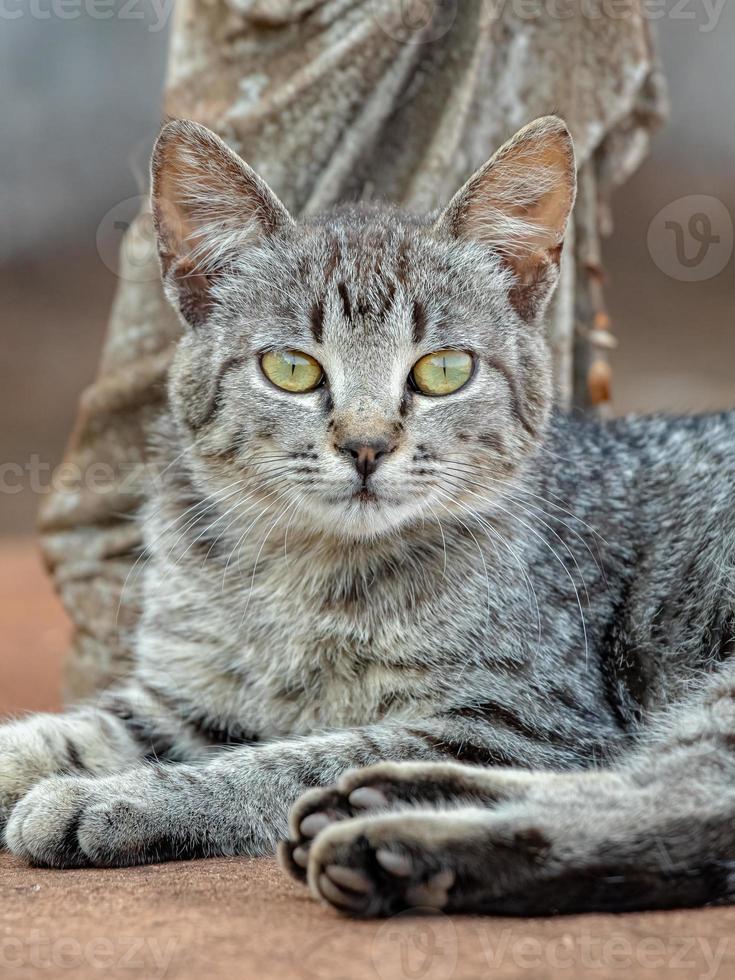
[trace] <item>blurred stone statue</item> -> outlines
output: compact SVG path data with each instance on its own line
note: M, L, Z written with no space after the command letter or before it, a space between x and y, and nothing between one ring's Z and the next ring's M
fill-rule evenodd
M608 203L611 190L629 176L647 151L650 133L664 115L664 92L643 0L178 0L163 107L167 116L192 118L215 130L267 180L292 213L315 212L342 200L390 199L415 212L429 211L445 201L506 138L533 118L553 112L565 117L575 139L580 171L580 195L549 332L555 358L559 400L566 404L605 406L611 381L606 351L614 344L602 303L599 236L609 231ZM135 560L144 561L135 515L144 489L149 426L163 403L166 369L181 327L161 292L149 215L143 212L130 229L121 261L119 286L97 381L84 393L66 459L77 474L48 500L40 518L45 558L76 629L66 691L69 698L87 695L128 670L130 634L137 615L134 589L125 587ZM92 473L109 475L105 481L87 478Z

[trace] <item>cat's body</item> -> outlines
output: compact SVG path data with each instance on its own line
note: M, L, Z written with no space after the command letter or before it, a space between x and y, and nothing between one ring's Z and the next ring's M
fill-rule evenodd
M49 865L116 864L210 854L267 853L286 835L288 810L302 791L343 779L336 790L313 790L295 809L284 861L326 899L355 912L387 912L409 904L515 911L660 905L726 899L733 891L728 862L735 861L735 668L733 662L735 555L735 413L696 419L627 420L605 425L552 413L548 357L540 323L554 284L561 240L573 199L572 154L563 125L548 119L503 150L432 225L385 211L344 211L296 226L261 182L202 129L174 123L163 132L154 166L154 195L166 286L191 329L179 347L170 380L170 409L157 436L161 468L144 515L147 557L128 585L141 581L143 610L131 682L66 716L39 716L0 728L0 819L7 816L6 842L17 853ZM421 760L424 768L383 767L344 780L345 771L385 760ZM357 808L393 805L435 809L355 819ZM464 770L447 759L498 768Z
M437 508L436 518L382 541L345 543L295 527L288 512L276 523L277 511L240 540L256 512L225 532L227 504L188 511L197 494L186 479L186 463L161 460L162 476L146 522L152 554L145 571L145 615L139 631L137 676L178 704L181 721L230 741L258 741L389 721L408 724L454 711L496 714L497 762L595 765L617 753L621 739L634 734L644 717L679 698L694 672L713 669L726 658L735 630L731 605L735 518L731 488L735 479L735 413L687 419L630 419L606 425L557 413L542 447L514 486L494 501L491 487L475 486L458 522ZM471 757L472 745L457 746L457 757ZM296 458L289 463L295 473L310 462ZM175 435L169 432L164 445L177 446Z
M207 508L184 533L192 514L171 520L172 513L184 511L195 494L176 480L186 478L175 464L163 475L160 497L153 499L148 525L158 542L145 574L146 614L140 628L138 673L146 683L181 701L181 720L201 717L201 727L256 741L375 723L382 719L406 724L493 701L527 717L528 728L537 727L539 743L545 730L567 730L566 753L587 754L577 742L586 733L607 740L617 727L612 709L599 710L606 698L606 680L595 665L617 599L603 583L601 543L583 522L600 514L571 518L552 471L558 467L553 455L570 432L581 438L586 427L557 417L558 433L514 497L489 507L480 489L458 524L437 508L437 519L375 542L345 542L295 527L288 512L275 524L277 512L240 539L252 516L219 537L227 521L218 519L228 506ZM511 748L519 733L499 727L498 759L522 758L528 738ZM583 472L589 464L581 448L575 462ZM586 662L582 612L591 656ZM563 617L551 614L559 604L567 610ZM294 472L310 463L293 459ZM562 742L548 749L548 762ZM595 599L588 607L585 585ZM433 464L424 458L420 465L427 471ZM543 718L538 699L547 704ZM171 501L184 501L173 511Z

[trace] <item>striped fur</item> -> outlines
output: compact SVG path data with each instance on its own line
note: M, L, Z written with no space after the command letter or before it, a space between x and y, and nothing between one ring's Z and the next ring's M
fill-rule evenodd
M589 879L597 881L590 906L650 905L728 897L732 856L733 622L735 416L628 420L605 425L555 414L543 322L574 190L572 150L564 125L546 119L511 143L455 198L444 215L415 218L387 209L348 208L295 223L260 179L201 127L178 123L164 129L154 160L154 198L166 290L187 325L169 378L169 405L156 436L159 471L142 518L147 552L125 587L139 591L144 613L135 639L136 665L130 682L65 715L23 718L0 728L0 817L10 849L33 862L55 866L127 864L187 856L269 853L289 832L288 809L306 789L312 792L294 813L285 860L324 897L361 914L390 911L420 896L443 907L538 911L580 906ZM406 382L418 358L448 347L471 352L475 371L464 389L442 399L423 396ZM259 368L262 352L284 348L306 351L322 364L328 384L301 396L275 389ZM374 777L344 772L384 763L378 792L402 813L361 815L351 796ZM359 475L343 447L355 443L392 448L371 476ZM370 898L351 906L324 876L331 867ZM368 873L384 850L411 887ZM673 856L676 884L656 856L655 839Z

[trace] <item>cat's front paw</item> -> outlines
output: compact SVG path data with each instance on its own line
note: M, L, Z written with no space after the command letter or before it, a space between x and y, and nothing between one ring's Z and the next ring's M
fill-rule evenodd
M77 867L91 863L78 840L85 810L91 805L93 780L71 776L55 776L41 781L22 798L12 811L5 832L5 844L14 854L40 866L59 867Z
M391 915L407 909L453 910L459 907L457 899L472 872L470 857L471 843L483 834L488 815L485 811L470 808L452 813L445 811L417 810L359 818L331 826L316 838L309 851L308 881L314 895L348 914L367 917ZM458 841L464 841L465 847L456 847Z
M494 811L477 807L461 807L451 810L409 810L355 819L330 826L317 837L310 849L307 880L313 894L346 914L363 917L388 916L405 910L430 908L450 912L473 911L517 911L517 895L523 903L529 889L542 886L551 868L556 864L555 842L542 825L542 815L512 803Z
M538 778L538 788L524 800L510 800L495 807L459 806L453 809L406 809L333 822L319 829L308 850L307 880L313 893L345 913L360 916L388 915L423 905L449 911L529 916L588 911L624 911L699 905L717 898L732 900L732 835L730 810L720 810L716 821L702 814L701 798L676 799L670 786L658 782L639 786L620 774L584 773L564 779Z
M480 768L449 762L382 762L369 767L347 771L333 787L311 790L302 795L292 808L289 819L289 840L279 846L279 856L282 866L298 880L306 881L310 846L319 833L336 822L383 811L419 806L441 807L462 805L493 806L501 802L522 799L532 785L531 775L525 771Z
M3 832L15 805L41 777L48 774L44 767L48 753L33 752L34 746L33 732L28 732L23 722L0 725L0 847L2 843Z
M13 853L37 866L63 868L89 866L122 866L152 861L170 856L166 843L169 822L165 802L152 793L140 792L145 780L144 772L137 782L127 786L124 777L89 778L70 776L49 777L36 785L13 809L5 833L6 844Z

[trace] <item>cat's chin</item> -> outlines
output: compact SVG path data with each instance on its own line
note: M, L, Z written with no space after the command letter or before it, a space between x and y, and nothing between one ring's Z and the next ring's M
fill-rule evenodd
M310 515L314 522L315 529L322 533L326 532L335 537L350 541L361 540L366 541L373 540L395 533L401 528L422 519L422 515L415 502L403 502L385 498L367 491L353 495L338 502L326 503L313 509Z

